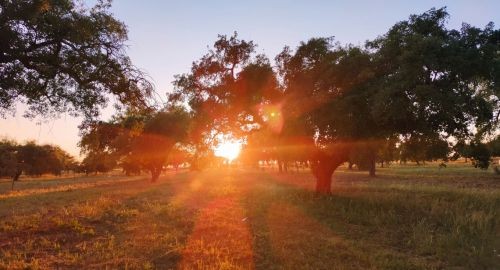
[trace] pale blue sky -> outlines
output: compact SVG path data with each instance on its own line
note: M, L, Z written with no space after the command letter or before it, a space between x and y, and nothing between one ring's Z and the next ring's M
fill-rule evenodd
M500 1L431 1L427 0L413 1L286 1L282 0L252 1L159 1L115 0L112 9L113 14L128 26L129 31L128 52L134 63L151 76L161 97L165 99L165 93L172 89L171 82L175 74L187 72L192 62L203 55L219 34L230 34L234 31L238 31L240 38L252 40L258 44L257 52L266 54L272 59L286 44L294 48L301 41L320 36L335 36L336 40L342 43L362 44L365 40L374 38L384 33L398 21L407 19L410 14L419 14L433 7L439 8L445 6L450 14L448 28L459 28L463 21L482 28L491 20L496 24L496 28L500 28ZM0 120L0 136L6 136L21 141L33 139L41 143L52 143L61 145L64 149L75 155L80 152L77 148L79 119L63 116L57 120L51 120L38 125L34 122L22 118L22 110L16 116ZM113 112L109 109L103 114L108 116ZM95 1L84 1L90 3Z

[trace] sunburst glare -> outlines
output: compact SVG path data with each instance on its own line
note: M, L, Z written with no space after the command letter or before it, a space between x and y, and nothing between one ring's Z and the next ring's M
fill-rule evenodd
M223 142L222 142L216 147L214 151L216 156L222 157L227 159L230 161L232 161L237 158L241 150L241 142L235 141L225 141Z

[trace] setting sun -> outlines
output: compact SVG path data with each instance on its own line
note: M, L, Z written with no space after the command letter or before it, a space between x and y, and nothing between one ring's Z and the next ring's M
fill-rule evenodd
M215 155L221 157L228 159L230 161L234 160L239 155L241 148L241 143L239 142L231 141L227 141L219 144L215 149Z

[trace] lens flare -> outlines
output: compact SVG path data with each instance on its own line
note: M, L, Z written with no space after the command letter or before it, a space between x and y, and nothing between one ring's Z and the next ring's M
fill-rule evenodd
M237 158L241 150L241 143L239 142L227 141L219 144L215 149L215 155L221 157L228 159L230 161L232 161Z

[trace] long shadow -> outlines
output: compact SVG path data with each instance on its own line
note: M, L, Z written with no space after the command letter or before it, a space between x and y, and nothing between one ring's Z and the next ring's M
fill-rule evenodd
M256 269L330 269L334 268L351 269L362 269L370 266L364 258L360 257L358 253L353 251L348 239L345 239L337 233L337 228L328 227L313 217L303 213L302 209L290 203L292 195L298 201L315 199L313 193L301 189L294 186L281 183L273 182L273 176L268 174L255 175L260 179L243 203L247 209L251 229L254 236L255 262Z
M273 250L270 234L271 234L270 228L267 219L271 205L273 202L273 198L279 191L269 195L266 187L260 187L260 181L255 183L255 185L242 200L241 203L243 206L248 217L247 218L251 232L253 236L254 260L255 269L280 269L279 260ZM258 177L268 177L268 174L257 174ZM254 201L255 197L259 197L258 202Z
M452 265L462 265L491 267L497 263L492 252L484 252L464 259L464 254L471 254L469 247L491 250L498 244L495 236L498 229L499 215L495 214L500 207L500 199L493 194L477 192L469 192L458 189L453 190L426 188L414 190L399 186L387 186L383 187L371 186L334 188L332 196L315 197L311 191L292 183L287 183L271 175L271 181L284 190L282 200L302 210L302 212L329 227L332 231L339 232L345 240L353 242L362 241L363 245L385 249L388 253L401 254L403 259L415 258L438 267L441 260ZM474 216L469 219L460 216L469 212L486 213L483 220L474 221ZM461 248L460 252L448 253L450 247ZM437 239L441 237L453 239ZM458 234L453 231L460 230Z

